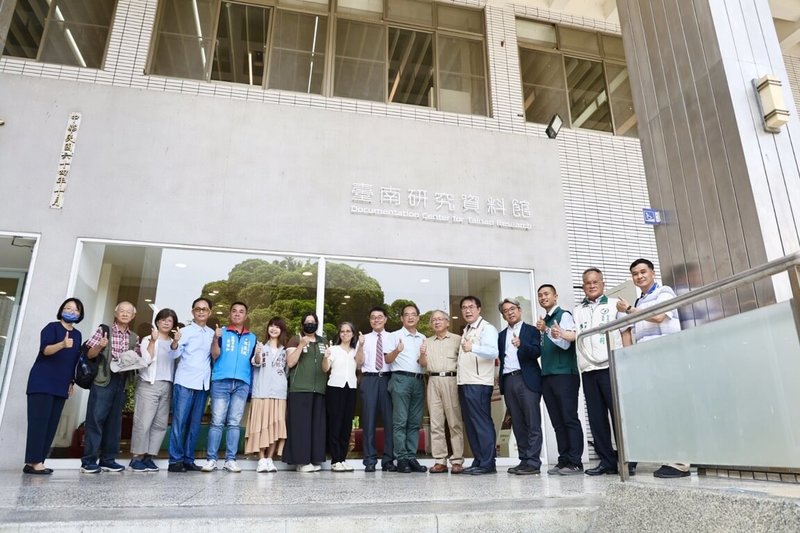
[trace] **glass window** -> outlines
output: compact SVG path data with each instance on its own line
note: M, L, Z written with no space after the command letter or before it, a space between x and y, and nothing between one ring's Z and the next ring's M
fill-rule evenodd
M386 19L396 21L408 22L429 27L433 27L433 2L429 0L386 0Z
M5 55L34 59L46 62L90 68L101 68L116 5L116 0L99 2L95 0L18 0L13 13L4 52Z
M386 30L384 26L340 19L337 23L334 86L334 96L338 96L383 102L386 100Z
M158 23L157 35L151 73L168 76L197 79L207 79L214 41L213 33L218 3L214 0L197 0L190 2L183 0L163 0L160 4L161 11Z
M569 57L565 57L564 61L571 116L572 127L592 129L602 131L612 131L612 126L602 62Z
M379 21L383 18L383 0L338 0L336 4L338 13L347 14L353 14L363 18L365 17Z
M516 19L516 25L517 35L519 40L534 45L553 49L557 48L556 27L552 24L541 23L522 19Z
M448 36L439 36L438 43L439 87L439 110L468 114L487 115L487 99L485 65L483 45L482 41L473 40Z
M563 58L560 54L522 48L519 49L525 113L527 121L547 124L556 112L567 124L569 119L564 73Z
M621 65L606 63L606 75L607 75L611 106L614 119L616 134L631 137L638 137L638 122L634 110L630 84L627 68Z
M437 4L437 19L439 28L484 34L483 17L483 12L478 10L462 8Z
M567 51L584 52L599 56L600 54L598 37L598 33L585 31L564 27L558 27L559 41L559 49Z
M433 107L434 72L433 61L433 34L389 27L389 34L388 102L393 102Z
M278 10L275 21L269 82L269 88L281 89L307 93L322 94L326 48L327 18L317 15Z
M329 10L329 4L328 0L278 0L278 6L283 7L290 7L297 9L319 13L327 13Z
M266 47L270 13L269 9L259 7L223 2L221 8L217 33L217 46L215 52L211 78L217 80L261 86L265 69Z

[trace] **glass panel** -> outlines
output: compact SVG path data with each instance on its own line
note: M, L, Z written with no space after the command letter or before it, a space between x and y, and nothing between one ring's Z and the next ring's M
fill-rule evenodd
M564 57L567 84L572 121L572 128L585 128L603 131L612 131L612 127L603 71L603 66L600 62L568 57Z
M433 51L433 34L395 28L389 28L389 59L388 82L388 101L393 102L425 106L432 106L434 82Z
M114 11L116 4L116 0L101 2L90 0L60 0L53 2L49 1L21 0L16 5L7 40L5 54L36 59L40 42L42 47L39 59L43 61L67 65L95 68L101 67ZM42 29L44 17L50 13L46 21L47 30L43 34ZM46 41L41 44L42 35L46 36Z
M270 14L269 9L223 2L221 8L217 33L217 44L211 78L217 80L261 86L265 68L267 34Z
M599 49L598 34L594 32L590 32L569 28L558 26L559 40L559 49L564 50L592 53L599 56L600 52Z
M317 260L280 255L263 255L97 243L83 243L74 292L85 304L86 318L77 326L86 340L100 323L111 323L114 305L123 300L131 301L138 310L131 328L141 336L149 334L153 318L158 309L169 308L175 310L181 324L188 324L192 319L191 302L199 296L206 296L212 301L214 310L209 325L226 324L230 304L238 299L249 306L247 327L263 340L267 321L275 315L285 317L290 333L297 333L302 312L316 311ZM84 418L89 392L76 388L75 393L67 402L55 440L53 454L61 456L82 455L82 448L69 448L73 435ZM122 440L129 439L131 430L125 421L131 414L123 416ZM198 453L205 449L206 423L197 444ZM127 390L126 412L133 408L133 387ZM127 452L129 448L126 444L121 447Z
M169 76L198 79L206 79L213 43L212 32L216 13L214 0L197 0L189 3L184 0L164 0L161 4L161 13L157 29L158 35L151 73Z
M626 67L619 65L606 63L606 72L611 100L611 106L616 129L616 134L631 137L638 137L638 122L634 110L630 84Z
M49 20L46 40L43 44L40 60L46 62L90 68L101 68L109 33L109 27L93 26L81 24L74 24Z
M557 47L557 42L555 26L552 24L540 23L522 19L516 19L516 24L517 38L521 41L539 46L556 49Z
M3 377L8 367L8 358L14 338L26 278L31 265L33 249L36 243L35 239L7 236L0 236L0 383L4 382ZM41 320L52 321L60 301L53 303L53 314Z
M320 13L327 13L329 10L329 4L328 0L279 0L277 4L281 7L292 7L306 11L310 11Z
M49 5L46 0L18 0L13 13L9 28L5 47L3 51L3 55L32 59L36 59L40 43L43 35L46 17L49 9Z
M335 69L334 78L334 96L339 96L384 102L386 98L385 94L386 82L386 66L385 62L386 46L385 40L386 36L385 28L381 26L346 20L339 20L337 24Z
M603 46L603 57L611 59L618 59L624 61L625 59L622 37L607 35L602 34L601 38Z
M433 2L426 0L387 0L386 20L410 22L428 27L433 27Z
M438 62L440 87L439 92L439 110L480 115L487 115L487 94L483 42L446 36L440 36L438 40Z
M564 86L565 82L562 55L520 48L519 53L525 112L527 121L547 124L557 112L567 124L568 122L567 94Z
M800 343L791 300L723 319L617 351L616 358L622 425L628 459L658 463L676 462L738 466L800 468L800 408L800 390L797 386L797 377L800 373ZM753 333L753 324L759 324L757 339Z
M337 5L337 13L354 14L363 17L373 18L377 20L381 19L383 15L383 0L338 0Z
M319 16L279 10L276 15L272 47L269 86L271 88L318 94L322 94L326 46L327 18Z
M451 6L437 5L437 19L438 27L475 33L484 34L484 12L480 10L466 9Z

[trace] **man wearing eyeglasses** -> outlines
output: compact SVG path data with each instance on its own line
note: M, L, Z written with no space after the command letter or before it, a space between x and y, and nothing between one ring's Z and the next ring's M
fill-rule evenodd
M386 362L392 364L392 375L388 387L392 400L394 452L397 460L397 473L424 473L428 469L419 463L416 457L423 408L424 392L423 372L420 363L421 350L426 341L425 336L416 330L420 313L416 304L410 303L402 307L401 316L402 328L393 333L397 342L397 352L386 353Z
M192 304L193 322L182 329L177 354L178 365L175 373L173 393L173 415L169 446L169 472L201 471L201 467L195 464L195 448L210 387L211 365L211 347L215 332L207 324L213 307L210 300L200 296Z
M519 475L539 474L541 466L540 455L543 441L541 425L540 403L542 394L541 370L538 362L541 339L539 331L533 326L522 321L522 310L518 301L506 297L498 307L509 326L499 334L498 345L500 364L500 389L511 417L512 428L517 442L520 464L508 469L508 473Z
M463 474L480 475L496 473L496 435L494 423L491 416L491 398L494 386L495 362L498 356L498 333L496 328L481 317L481 300L475 296L465 296L460 302L462 316L466 323L459 352L458 365L458 377L459 398L467 436L474 458L471 466L464 469Z

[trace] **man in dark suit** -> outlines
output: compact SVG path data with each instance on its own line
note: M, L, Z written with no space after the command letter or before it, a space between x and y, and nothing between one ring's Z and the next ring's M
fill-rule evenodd
M541 465L540 454L543 442L540 412L540 403L542 391L540 366L537 360L540 353L541 334L534 326L522 322L522 311L518 301L506 298L499 305L499 309L509 326L499 333L498 344L500 364L500 391L504 396L507 407L511 415L512 428L517 442L520 461L520 465L508 469L509 473L517 475L539 474Z

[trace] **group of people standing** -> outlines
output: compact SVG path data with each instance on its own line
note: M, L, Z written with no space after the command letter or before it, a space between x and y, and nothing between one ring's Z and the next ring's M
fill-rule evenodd
M670 288L656 285L652 263L641 258L631 265L632 278L643 294L634 304L605 296L601 271L592 267L583 273L584 300L570 313L560 308L555 287L546 283L537 289L538 302L547 313L534 324L523 323L520 302L506 297L498 307L508 326L500 332L481 316L481 299L466 295L459 304L466 325L461 336L450 331L450 314L438 309L431 314L431 337L417 331L421 311L412 302L401 309L401 330L386 332L387 311L378 305L369 311L370 333L362 334L349 322L340 323L333 343L318 334L321 324L315 312L301 316L302 334L291 339L284 318L274 317L268 322L263 342L245 327L248 308L242 301L231 304L226 328L208 326L213 303L201 296L192 303L193 322L180 329L175 311L163 308L156 315L151 335L139 339L129 328L137 310L128 301L117 304L111 326L101 325L84 345L87 358L102 357L89 395L81 473L125 470L118 462L126 378L137 369L130 469L137 472L158 471L154 461L164 440L172 407L172 422L169 440L169 472L226 470L240 473L236 458L243 415L251 398L244 452L258 455L257 472L276 472L275 455L301 472L318 472L329 450L333 472L353 471L346 461L358 389L361 393L364 471L374 472L379 461L383 471L407 473L428 471L416 458L424 403L426 396L431 428L431 448L435 463L429 472L478 475L495 473L496 430L490 411L495 382L495 359L499 359L499 386L509 410L521 462L507 471L515 475L540 473L542 438L540 401L543 397L557 436L559 459L548 474L569 475L582 473L583 433L578 415L578 394L582 374L594 444L602 462L584 473L594 475L618 472L607 416L613 413L608 368L608 348L602 335L573 344L579 332L675 296ZM40 349L28 381L28 437L24 473L51 474L44 465L66 398L71 394L75 366L81 354L81 333L73 326L84 318L83 303L72 297L61 305L56 320L42 329ZM613 347L644 341L680 329L676 311L643 321L612 336ZM209 395L212 403L205 464L195 464L195 448ZM661 478L688 475L687 465L665 465L655 473ZM474 456L470 466L464 467L464 433ZM224 462L218 456L224 428L227 436ZM383 425L382 456L378 457L379 417Z

